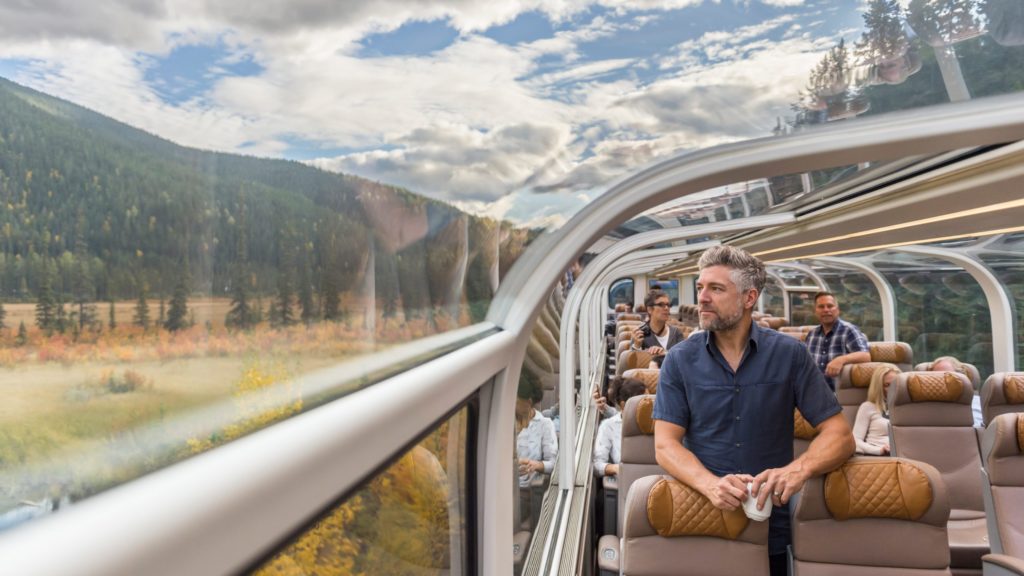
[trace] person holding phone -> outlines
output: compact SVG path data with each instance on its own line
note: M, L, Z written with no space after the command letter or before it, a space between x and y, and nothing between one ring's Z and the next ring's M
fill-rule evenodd
M634 349L647 351L653 357L665 355L667 351L680 342L684 340L682 333L675 327L668 324L670 314L671 300L668 294L658 289L651 289L645 299L645 305L649 311L649 320L634 330L632 336Z

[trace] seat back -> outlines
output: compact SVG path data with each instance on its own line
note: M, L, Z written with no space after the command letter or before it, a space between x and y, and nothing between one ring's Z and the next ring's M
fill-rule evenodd
M998 414L1024 412L1024 372L999 372L992 375L986 380L981 392L981 402L983 418L986 427Z
M861 404L867 400L867 395L872 373L884 363L873 361L868 363L850 364L843 366L836 387L836 397L842 407L844 416L852 428L855 421L857 412Z
M623 373L623 378L629 379L630 378L643 382L648 394L655 394L660 374L660 370L647 368L637 368L628 370Z
M996 416L987 427L984 436L982 449L986 484L985 501L989 538L993 553L1005 554L1024 559L1024 413L1009 413Z
M626 576L731 576L739 574L768 574L768 522L755 522L748 519L740 509L728 512L717 509L699 492L669 477L648 476L634 481L627 498L622 543L622 574Z
M984 511L980 473L981 460L977 434L974 429L971 405L973 388L965 375L951 372L909 372L898 376L890 387L888 398L892 439L892 455L927 462L940 471L947 489L951 508L955 510Z
M622 313L618 314L616 318L618 322L629 321L633 321L642 322L642 315L635 313Z
M623 413L621 446L620 451L621 458L618 483L618 519L617 534L622 534L622 526L625 502L631 484L638 479L648 475L665 474L664 470L658 465L656 459L653 432L654 425L652 417L655 396L651 395L631 397L626 403Z
M902 371L906 372L911 371L913 364L913 351L910 345L905 342L894 341L890 342L869 342L870 361L875 362L882 362L894 364Z
M637 368L647 368L651 360L651 355L645 351L639 350L628 349L621 353L616 364L616 377L621 377L625 371Z
M819 430L811 426L809 422L803 417L799 410L795 408L794 411L794 458L797 458L805 452L813 439L817 436Z
M794 573L803 576L829 575L833 576L883 574L949 574L950 555L947 542L947 523L950 513L947 493L939 471L925 463L902 458L885 459L854 457L832 473L807 480L795 508L792 526Z
M964 362L962 364L965 374L969 379L974 389L979 390L981 386L981 379L980 372L975 365ZM914 367L914 371L932 371L933 362L923 362L918 364Z

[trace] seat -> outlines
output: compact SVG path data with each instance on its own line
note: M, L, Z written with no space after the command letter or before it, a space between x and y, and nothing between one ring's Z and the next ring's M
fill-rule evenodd
M627 321L634 321L641 322L643 317L640 314L632 313L622 313L618 314L616 318L618 322Z
M622 374L623 378L629 378L636 379L643 382L648 394L655 394L660 374L660 370L645 367L627 370Z
M803 417L799 410L794 408L794 459L800 457L807 449L812 441L818 434L819 430L811 426L809 422Z
M996 416L985 430L982 449L984 469L983 477L985 505L992 552L1024 559L1024 413L1009 413Z
M904 372L910 372L913 365L913 350L910 345L905 342L894 341L890 342L869 342L870 362L882 362L894 364Z
M867 394L871 377L875 369L883 364L875 361L864 363L844 365L837 381L836 397L842 407L844 416L852 428L855 421L857 412L861 404L867 400Z
M627 576L723 576L768 574L768 522L749 521L741 509L725 512L716 508L696 490L669 477L648 475L632 483L627 499L622 541L622 575Z
M621 446L620 453L621 458L618 482L617 534L622 534L623 511L629 489L633 482L645 476L666 473L657 463L653 433L655 428L652 416L655 398L652 394L630 398L626 403L623 413Z
M951 559L950 564L955 574L980 573L982 555L989 552L982 495L980 446L973 424L971 405L973 388L965 375L951 372L909 372L898 376L890 388L888 399L890 414L892 455L927 462L940 471L948 492L951 511L948 527Z
M928 464L903 458L885 459L853 457L838 469L826 475L813 478L806 482L793 512L792 533L792 572L793 576L928 575L950 574L950 555L947 545L947 522L950 513L948 496L940 472Z
M629 349L621 353L616 364L616 377L621 377L625 371L637 368L647 368L652 358L650 354L641 350Z
M1024 372L998 372L987 378L981 392L981 402L983 418L986 427L998 414L1024 412Z
M965 372L975 390L979 390L981 386L981 379L980 372L975 365L964 362L962 362ZM914 367L914 371L931 371L934 362L923 362L918 364Z

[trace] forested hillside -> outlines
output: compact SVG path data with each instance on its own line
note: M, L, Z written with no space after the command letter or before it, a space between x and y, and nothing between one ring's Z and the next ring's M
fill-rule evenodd
M319 170L297 162L209 152L182 147L88 110L0 79L0 294L5 302L41 302L53 317L36 323L57 322L65 302L78 319L61 323L86 325L98 323L93 302L158 298L179 299L194 295L231 296L233 303L228 325L248 327L263 317L263 309L254 307L255 298L271 303L269 314L280 323L340 318L345 312L346 293L369 295L388 314L421 315L427 308L466 305L479 317L498 282L500 260L513 261L527 233L462 213L453 207L396 188Z

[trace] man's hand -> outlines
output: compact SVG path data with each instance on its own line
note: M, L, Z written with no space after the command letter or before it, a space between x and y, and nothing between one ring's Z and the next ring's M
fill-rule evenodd
M768 498L772 498L773 505L778 506L787 503L792 496L799 491L810 476L810 473L799 459L784 467L765 470L753 478L752 493L757 494L757 508L761 509Z
M607 399L600 394L599 390L595 389L592 394L597 410L599 414L603 415L607 408Z
M752 476L745 474L732 474L722 477L715 477L706 484L701 491L711 502L716 508L724 510L734 510L740 506L747 496L746 484L754 480Z
M835 377L839 376L843 366L846 362L844 358L841 356L834 359L828 363L825 369L825 374L831 377Z

